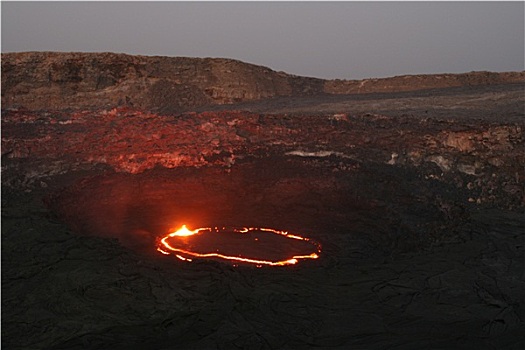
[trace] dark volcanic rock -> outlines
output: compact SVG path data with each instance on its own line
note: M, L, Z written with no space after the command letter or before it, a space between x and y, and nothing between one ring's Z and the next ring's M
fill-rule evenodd
M113 107L124 105L152 110L169 111L179 111L198 106L217 104L229 104L242 101L257 100L274 96L316 94L322 92L323 81L319 79L291 76L283 73L278 73L267 68L228 59L132 56L123 54L103 53L57 53L32 52L22 53L2 54L2 108L19 107L34 109L48 109L104 107Z
M326 80L290 75L263 67L229 59L136 56L110 53L74 53L29 52L2 54L2 108L22 107L35 110L73 108L110 108L122 105L163 112L178 112L202 106L229 104L281 96L310 96L322 94L342 94L407 91L464 86L492 85L524 82L525 72L494 73L488 72L477 72L458 74L403 76L384 79L350 80Z
M192 113L175 116L165 116L128 108L120 108L107 111L53 112L5 111L2 120L2 151L4 162L3 185L33 187L50 176L101 165L108 166L116 171L136 174L160 166L165 168L219 166L227 169L246 158L262 158L272 155L300 157L321 160L351 159L362 164L387 164L393 167L416 168L422 176L448 183L459 189L467 189L471 194L470 201L481 203L492 203L509 207L522 206L525 202L523 186L525 175L521 166L525 161L524 123L505 123L495 124L472 121L458 122L418 118L413 116L357 115L340 114L325 116L301 116L265 115L236 111ZM325 166L335 167L330 161Z
M337 80L327 81L325 87L325 92L329 93L338 94L373 93L384 92L395 92L433 89L468 86L496 85L514 83L523 83L525 80L525 72L506 72L502 73L488 72L469 72L471 73L455 74L412 75L398 76L389 78L377 79L351 80Z

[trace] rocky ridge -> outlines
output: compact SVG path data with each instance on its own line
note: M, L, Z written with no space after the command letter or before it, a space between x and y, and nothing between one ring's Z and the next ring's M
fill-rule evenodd
M474 72L462 74L415 75L378 79L352 80L327 80L291 75L264 67L230 59L144 56L109 53L22 52L2 54L2 108L24 108L34 110L80 108L109 108L125 106L155 111L176 113L199 107L228 104L286 96L308 96L324 94L345 94L404 91L452 87L517 83L525 81L525 72L494 73L490 72Z

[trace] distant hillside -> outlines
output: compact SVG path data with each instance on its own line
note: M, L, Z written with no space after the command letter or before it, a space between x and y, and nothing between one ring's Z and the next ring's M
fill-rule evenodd
M488 72L475 72L460 74L416 75L377 79L355 80L327 80L290 75L282 72L276 72L268 68L230 59L138 56L110 53L83 53L22 52L1 54L2 90L2 108L59 109L106 108L125 105L160 112L178 112L204 106L228 104L286 96L304 96L326 94L344 94L403 91L473 85L504 84L525 82L525 72L492 73Z

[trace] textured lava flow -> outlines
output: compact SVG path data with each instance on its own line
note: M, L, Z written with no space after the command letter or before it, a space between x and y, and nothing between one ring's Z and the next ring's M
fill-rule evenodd
M196 258L220 260L227 261L234 264L252 264L258 266L268 265L273 266L281 266L295 264L302 259L317 259L321 250L320 244L310 239L269 228L217 228L199 228L191 231L184 226L180 229L167 235L160 240L157 250L166 255L173 254L181 260L190 261Z

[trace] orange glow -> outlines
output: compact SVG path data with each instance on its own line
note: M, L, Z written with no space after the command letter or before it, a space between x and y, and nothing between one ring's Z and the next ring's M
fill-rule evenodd
M188 229L187 229L186 225L183 225L180 229L174 232L170 233L169 237L180 236L190 236L198 233L199 231L197 230L191 231Z
M321 251L321 245L313 240L294 234L290 234L285 231L280 231L268 228L254 228L250 227L234 228L217 227L211 228L199 228L194 230L190 230L184 225L178 230L170 233L160 239L157 250L161 253L167 255L174 254L178 259L191 262L193 258L216 259L224 260L235 263L253 264L259 267L264 265L269 266L281 266L297 264L299 260L308 259L318 259ZM264 246L268 249L269 240L262 235L271 235L287 239L303 241L303 246L307 246L311 253L299 254L291 254L287 258L266 259L251 257L244 253L232 254L223 253L217 246L208 247L208 251L204 252L197 252L192 245L198 245L202 240L204 234L225 235L239 234L246 238L251 232L260 236L253 239L249 238L252 250L257 249ZM266 246L261 243L261 241L266 241ZM192 239L201 241L191 241Z

